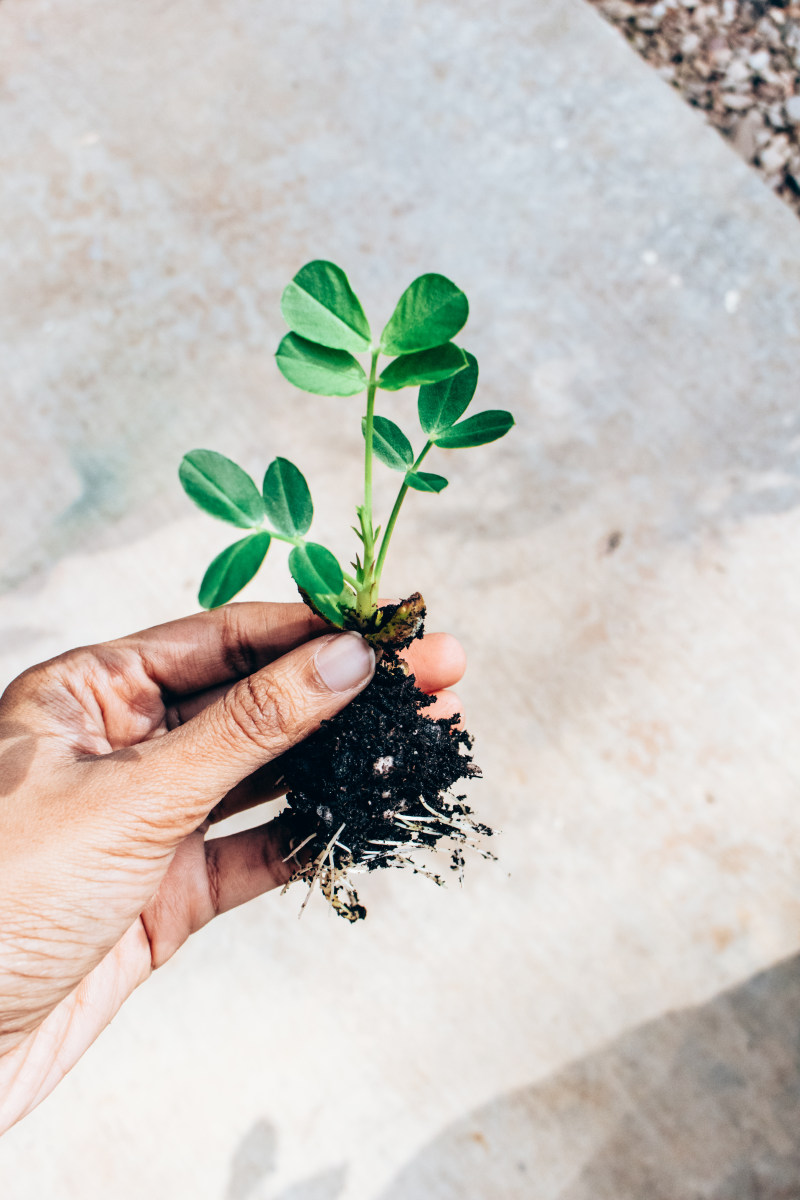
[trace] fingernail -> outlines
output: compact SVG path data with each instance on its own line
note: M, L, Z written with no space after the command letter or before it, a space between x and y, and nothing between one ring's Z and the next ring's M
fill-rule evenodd
M333 637L321 646L315 657L317 670L324 684L333 692L346 692L367 681L373 675L375 664L374 651L360 635L354 632L347 632Z

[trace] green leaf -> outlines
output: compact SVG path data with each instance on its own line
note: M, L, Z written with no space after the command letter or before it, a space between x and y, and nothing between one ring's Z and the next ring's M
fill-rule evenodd
M267 518L277 532L291 536L301 536L307 532L313 520L313 505L307 482L298 468L285 458L277 457L268 467L263 484L263 495Z
M263 501L256 485L247 473L225 456L210 450L196 449L184 456L179 469L180 482L188 496L203 510L220 519L238 526L247 528L261 525L265 515Z
M409 473L406 479L407 485L413 489L425 492L441 492L444 488L448 486L448 480L441 476L430 473L417 471Z
M334 600L338 598L343 589L344 581L341 567L332 553L323 546L313 543L307 543L293 548L289 556L289 570L295 582L315 599L327 596Z
M426 274L414 280L401 297L381 336L381 349L388 355L403 354L441 345L454 337L467 321L469 310L467 298L450 280L440 274Z
M509 412L501 410L489 410L477 414L453 426L433 439L435 445L444 448L464 448L485 444L503 437L515 423L513 417Z
M408 386L415 386L433 383L450 377L465 369L467 365L467 359L464 351L449 341L443 345L423 351L401 355L388 364L378 379L378 386L384 390L395 391Z
M407 437L397 425L389 419L379 416L375 416L373 426L373 449L377 458L391 468L405 472L412 463L414 458L412 447ZM362 433L366 434L366 419L362 417Z
M344 350L332 349L308 340L291 332L283 338L276 353L277 364L283 375L297 387L314 394L334 396L351 396L366 389L367 377L362 367L352 355Z
M294 277L284 290L281 301L281 311L291 330L303 337L326 347L358 353L366 351L370 347L371 331L361 304L352 289L344 272L335 264L322 260L315 260L305 265Z
M209 609L226 603L242 589L254 576L262 564L270 544L270 534L263 531L248 536L228 547L213 560L206 572L200 588L199 601L202 607Z
M329 595L312 595L300 588L305 603L317 614L341 629L344 623L344 617L339 604Z
M422 428L431 439L452 426L466 410L474 395L478 380L478 364L476 358L466 351L467 367L456 375L436 383L421 387L418 399L418 413Z

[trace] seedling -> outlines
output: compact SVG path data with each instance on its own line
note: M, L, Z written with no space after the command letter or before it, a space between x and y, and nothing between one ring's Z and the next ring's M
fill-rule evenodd
M468 752L473 742L455 718L434 719L419 711L429 703L404 666L400 652L422 633L426 607L418 592L398 604L378 606L380 580L399 515L409 490L436 495L449 484L443 476L420 470L431 450L475 447L503 437L515 422L508 411L490 410L462 419L477 389L477 359L452 341L468 320L466 295L441 274L423 274L406 289L377 341L343 270L320 259L304 266L284 290L280 308L290 330L279 344L275 359L285 378L298 388L320 396L349 397L365 393L363 499L356 509L358 550L346 571L331 550L306 538L314 518L311 494L302 472L285 458L275 458L267 468L261 491L245 470L214 450L193 450L182 459L179 479L190 498L209 514L249 531L212 561L200 586L199 603L208 609L229 602L258 572L273 541L289 543L288 568L305 602L333 628L359 630L381 653L375 679L345 710L281 760L289 805L305 823L288 856L298 867L295 877L319 887L336 910L352 921L364 915L351 881L352 873L403 864L442 882L411 855L438 847L445 837L452 843L451 866L461 872L464 845L491 831L474 821L463 796L449 798L448 791L458 780L479 774ZM375 412L378 395L418 386L418 417L425 443L416 455L410 439L394 421ZM372 503L375 460L403 476L385 528L376 525Z

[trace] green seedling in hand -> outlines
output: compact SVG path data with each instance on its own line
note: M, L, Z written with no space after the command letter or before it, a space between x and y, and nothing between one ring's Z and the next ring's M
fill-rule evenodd
M274 540L289 544L289 570L307 604L336 629L355 629L383 651L370 684L319 731L281 756L281 775L289 806L306 834L289 848L297 868L293 878L316 885L338 913L352 922L366 915L350 879L353 873L403 865L442 884L442 879L414 856L450 846L449 867L462 872L464 847L471 846L489 858L480 841L492 831L474 819L463 795L450 795L457 782L480 774L469 753L473 741L456 716L436 719L424 712L431 700L416 688L398 653L422 632L425 610L420 593L381 609L378 604L380 580L399 515L409 490L436 495L448 485L444 476L420 469L432 450L474 447L502 438L514 423L508 411L492 410L465 416L478 385L477 359L453 341L468 320L466 295L441 274L423 274L406 289L377 341L344 272L332 263L315 260L302 268L283 292L281 308L289 328L275 355L280 371L295 387L348 404L348 398L367 393L361 423L364 441L364 489L354 528L360 546L347 572L329 549L307 538L313 519L312 497L302 472L285 458L275 458L267 469L261 489L239 466L212 450L195 450L184 457L179 474L186 493L206 512L246 532L212 561L200 586L199 602L207 609L228 602L254 577ZM376 412L379 398L391 408L392 394L406 387L419 387L417 447L393 419ZM373 513L373 473L376 460L401 476L396 499L381 534Z

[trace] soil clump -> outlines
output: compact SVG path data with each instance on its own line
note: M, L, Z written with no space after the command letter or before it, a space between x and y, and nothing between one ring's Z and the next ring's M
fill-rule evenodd
M408 867L442 885L444 879L415 856L448 845L450 868L462 873L465 845L473 846L486 857L493 857L476 842L493 831L475 820L464 795L448 795L457 782L481 775L471 756L472 737L458 726L459 716L434 718L424 712L432 698L420 690L394 646L382 651L373 680L342 712L322 724L318 732L282 757L288 805L309 833L289 847L300 866L292 881L305 878L312 890L316 883L336 912L353 922L367 915L352 882L352 875L388 867ZM421 622L413 636L422 636Z

